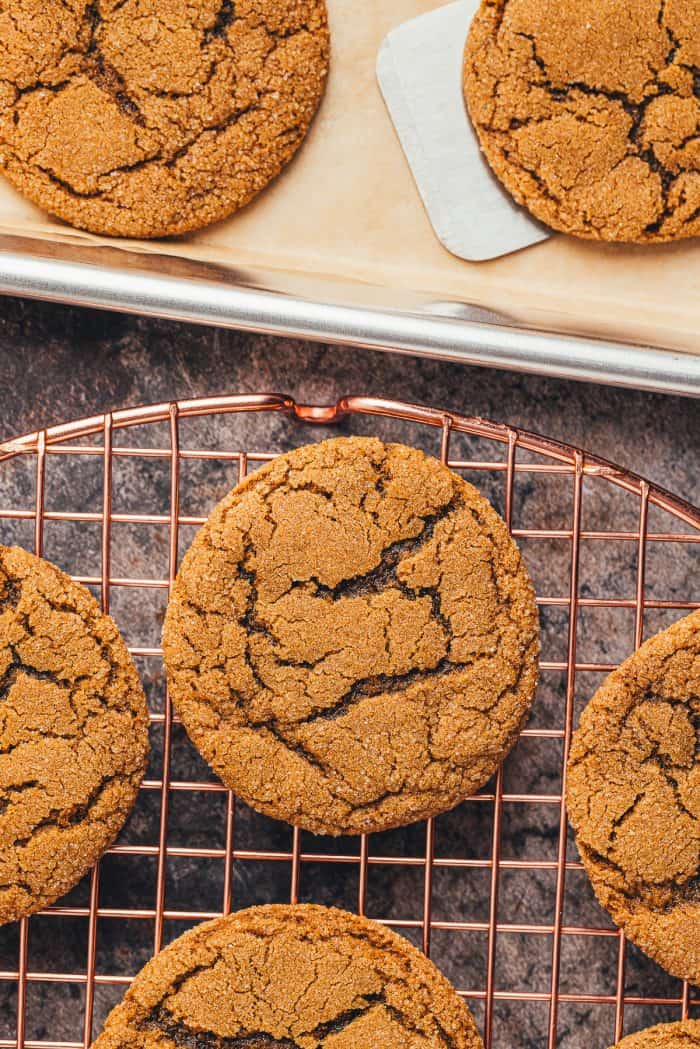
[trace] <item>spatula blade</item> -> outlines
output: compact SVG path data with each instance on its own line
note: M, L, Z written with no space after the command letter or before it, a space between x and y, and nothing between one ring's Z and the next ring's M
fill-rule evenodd
M377 60L377 75L381 90L433 228L441 243L453 254L469 261L482 261L498 257L546 240L552 233L512 199L493 174L480 149L478 139L467 114L462 91L463 52L469 25L480 0L460 0L402 24L390 32L382 43Z

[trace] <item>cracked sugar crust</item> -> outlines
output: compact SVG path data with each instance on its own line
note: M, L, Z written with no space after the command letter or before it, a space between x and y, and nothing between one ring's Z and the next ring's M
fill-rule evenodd
M84 876L120 831L133 805L145 768L148 751L148 720L145 700L134 665L112 619L102 613L93 597L53 565L18 548L0 547L0 924L15 920L55 902Z
M339 438L283 455L249 477L216 507L183 560L167 611L164 633L164 653L171 695L192 740L225 783L255 809L318 833L360 833L401 825L447 810L485 783L514 744L529 710L537 679L539 633L534 594L524 563L502 520L476 489L420 451L370 438Z
M700 668L700 610L651 639L606 680L585 709L573 739L567 772L567 803L581 856L598 898L627 936L673 975L700 985Z
M627 1036L615 1045L612 1049L696 1049L700 1044L700 1021L688 1019L680 1022L660 1024L654 1026Z
M428 959L402 937L369 920L333 909L309 905L256 907L200 926L180 937L151 961L136 979L121 1005L113 1011L92 1049L274 1049L467 1049L484 1049L473 1018L450 984Z
M159 237L191 231L227 216L247 203L281 171L303 141L324 91L329 61L329 38L325 0L55 0L0 0L0 168L13 184L39 206L78 227L114 236Z
M700 234L700 33L694 0L563 0L484 0L470 30L465 53L464 88L469 112L486 156L495 173L518 202L552 228L583 238L640 243L668 241Z

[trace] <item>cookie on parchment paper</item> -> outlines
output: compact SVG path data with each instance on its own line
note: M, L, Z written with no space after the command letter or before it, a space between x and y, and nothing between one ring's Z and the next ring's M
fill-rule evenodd
M700 100L697 71L700 66L700 34L697 5L691 0L604 0L483 0L469 31L464 64L464 89L469 113L490 166L515 199L550 227L582 238L651 244L700 234Z
M325 0L37 0L27 0L0 8L0 169L15 187L41 207L76 226L101 234L135 237L162 237L194 230L229 215L250 201L282 170L302 143L324 92L329 62L329 38Z

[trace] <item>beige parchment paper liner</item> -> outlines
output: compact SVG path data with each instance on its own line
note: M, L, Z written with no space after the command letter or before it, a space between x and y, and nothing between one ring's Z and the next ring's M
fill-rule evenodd
M288 170L249 207L223 223L187 237L155 242L109 240L74 231L30 205L0 178L0 232L102 244L262 270L271 269L361 282L475 304L503 312L523 325L611 338L700 353L700 241L688 241L673 245L648 248L594 244L561 236L502 259L486 263L467 263L448 254L433 234L376 84L375 63L379 44L390 29L404 21L441 5L435 0L381 0L359 4L354 0L328 0L333 38L332 72L327 95L308 140Z

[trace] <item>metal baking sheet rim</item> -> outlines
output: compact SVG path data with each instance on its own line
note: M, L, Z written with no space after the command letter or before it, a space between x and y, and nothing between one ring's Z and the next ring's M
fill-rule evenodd
M700 356L674 351L465 319L458 314L471 309L460 303L437 303L412 309L387 309L369 305L346 305L254 286L134 270L114 265L97 265L60 257L62 244L51 244L51 259L37 253L37 240L27 252L15 250L17 238L0 236L0 294L11 295L262 333L345 344L365 348L569 379L700 398ZM134 253L122 253L133 261Z

